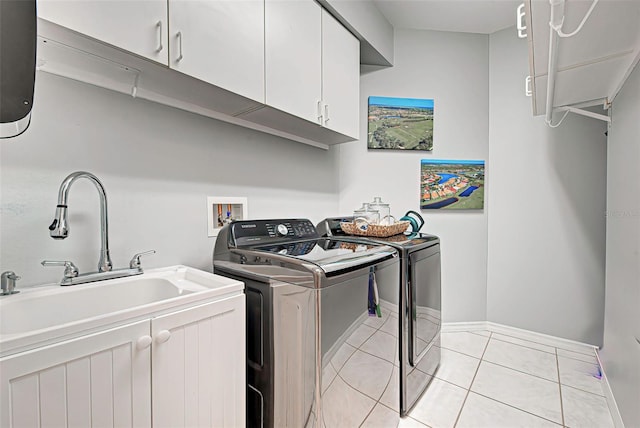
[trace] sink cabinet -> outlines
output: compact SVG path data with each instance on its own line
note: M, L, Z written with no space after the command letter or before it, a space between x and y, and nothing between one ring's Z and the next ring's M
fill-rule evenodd
M245 311L244 294L240 293L234 296L160 315L151 314L145 319L8 356L0 359L1 398L0 423L1 427L62 426L172 427L193 426L237 427L245 425Z

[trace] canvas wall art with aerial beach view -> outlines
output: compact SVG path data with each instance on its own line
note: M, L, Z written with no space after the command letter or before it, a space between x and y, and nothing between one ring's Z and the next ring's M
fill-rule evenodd
M420 205L421 209L484 209L484 160L442 160L422 159L421 164L421 180Z
M387 149L428 151L433 150L434 99L400 98L369 96L367 145L369 149Z

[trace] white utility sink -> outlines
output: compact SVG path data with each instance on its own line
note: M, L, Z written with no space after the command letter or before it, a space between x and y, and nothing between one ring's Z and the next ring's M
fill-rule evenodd
M192 305L199 300L206 301L243 289L244 285L239 281L184 266L175 266L151 270L136 276L69 286L49 285L25 288L18 294L0 297L0 356L27 349L34 345L111 324L121 324L152 313L161 313L185 305Z

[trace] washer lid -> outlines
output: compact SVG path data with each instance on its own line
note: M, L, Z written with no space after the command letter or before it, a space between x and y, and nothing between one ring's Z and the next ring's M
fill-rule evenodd
M316 239L304 241L289 242L273 245L251 247L250 252L268 253L261 255L263 259L283 260L285 258L291 263L306 265L310 263L321 269L327 276L332 276L349 271L366 267L397 256L397 250L385 245L348 242L342 240L330 239Z

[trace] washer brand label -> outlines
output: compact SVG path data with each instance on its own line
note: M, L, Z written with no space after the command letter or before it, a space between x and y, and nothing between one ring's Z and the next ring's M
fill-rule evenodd
M242 228L244 229L249 228L255 228L257 227L256 224L242 224L241 227Z

